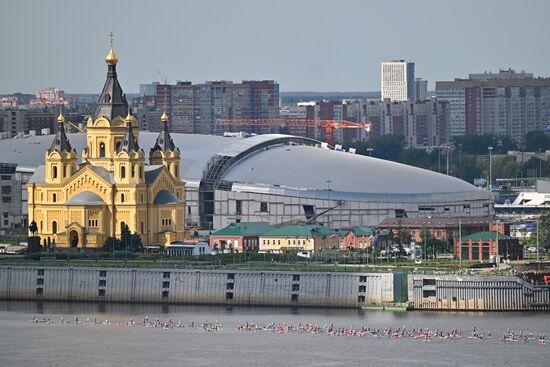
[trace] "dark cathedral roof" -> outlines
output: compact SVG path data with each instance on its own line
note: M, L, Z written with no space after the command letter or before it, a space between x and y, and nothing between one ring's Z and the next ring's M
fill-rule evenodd
M161 118L162 124L162 128L157 138L154 146L151 150L150 153L157 151L167 152L168 151L174 151L177 149L170 134L168 130L168 116L164 113Z
M50 153L54 151L58 151L59 153L64 152L69 152L73 150L69 141L66 135L64 127L64 118L61 113L58 118L58 130L53 142L51 146L48 151Z
M129 121L130 111L127 118L127 128L124 136L123 139L117 149L117 153L122 151L131 152L136 152L140 149L136 139L133 133L132 125L130 119Z
M101 116L105 117L111 121L117 116L124 117L128 109L128 103L125 95L117 79L116 64L108 64L108 68L107 79L104 86L98 101L98 104L94 113L93 118L96 119Z

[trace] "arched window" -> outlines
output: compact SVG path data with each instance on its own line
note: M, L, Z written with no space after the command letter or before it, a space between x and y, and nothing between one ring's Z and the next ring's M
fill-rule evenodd
M52 171L52 176L54 179L57 178L58 173L57 166L53 166Z
M131 167L131 176L132 178L135 177L135 164L132 164Z
M125 201L125 195L123 194L121 194L121 202L124 203Z
M40 224L40 231L42 232L44 228L43 227L43 222L41 219Z
M123 229L126 225L124 221L123 220L120 224L120 231L122 234L123 230Z
M57 197L56 193L53 193L52 196L52 200L54 203L57 202Z
M140 225L140 233L142 233L143 235L144 231L144 222L141 222Z
M57 223L58 222L54 221L52 223L52 230L53 234L56 234L57 232Z
M175 177L178 178L179 176L179 169L177 168L179 168L176 164L175 169Z
M100 143L99 151L100 149L99 156L101 157L105 157L105 145L102 141L102 143Z
M142 179L143 177L143 168L140 164L139 171L139 178Z
M126 168L123 164L121 167L121 174L120 172L121 178L125 178L126 176Z

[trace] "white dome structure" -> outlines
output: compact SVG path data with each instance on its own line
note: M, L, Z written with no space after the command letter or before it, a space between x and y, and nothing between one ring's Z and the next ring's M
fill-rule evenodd
M303 137L275 134L260 135L248 138L242 138L172 133L175 146L181 150L181 177L186 183L186 220L188 225L196 225L208 229L217 229L236 221L259 221L273 224L312 219L335 228L376 225L387 217L452 217L485 216L493 214L493 199L491 194L459 179L419 168L380 159L320 148L320 142ZM51 143L51 136L31 136L33 137L8 139L0 141L0 163L14 163L35 168L44 163L37 160ZM140 132L140 146L147 150L155 144L157 133ZM78 152L85 148L86 134L68 134L72 145ZM40 176L41 169L37 169L35 176Z

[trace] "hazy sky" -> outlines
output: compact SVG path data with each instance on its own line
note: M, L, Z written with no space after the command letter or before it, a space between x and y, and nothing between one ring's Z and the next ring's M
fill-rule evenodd
M380 61L402 58L416 62L416 76L429 80L430 90L435 86L434 81L465 77L468 73L509 67L543 76L550 76L550 1L417 0L369 1L352 0L312 1L211 0L181 1L142 0L124 1L3 0L0 9L0 30L3 40L0 61L0 93L33 92L37 89L56 86L69 92L99 93L106 73L104 57L108 49L108 32L115 33L114 47L119 57L119 78L126 92L137 92L140 84L160 79L157 68L173 83L177 80L200 82L208 80L276 79L282 90L349 91L380 90Z

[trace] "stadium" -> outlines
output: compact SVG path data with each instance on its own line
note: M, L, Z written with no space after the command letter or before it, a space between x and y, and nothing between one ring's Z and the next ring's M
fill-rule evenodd
M233 222L267 222L274 224L313 221L338 229L356 226L375 226L387 217L477 217L493 215L493 200L489 191L481 190L457 178L402 164L321 147L320 141L296 136L273 134L259 135L246 138L171 133L174 142L181 152L181 178L186 183L185 208L187 226L205 229L219 229ZM53 135L45 135L0 140L0 163L16 163L30 170L44 164L44 152L52 144ZM155 143L158 133L143 131L139 133L139 145L146 153ZM71 143L78 153L86 147L86 133L67 134ZM22 205L27 205L24 197Z

